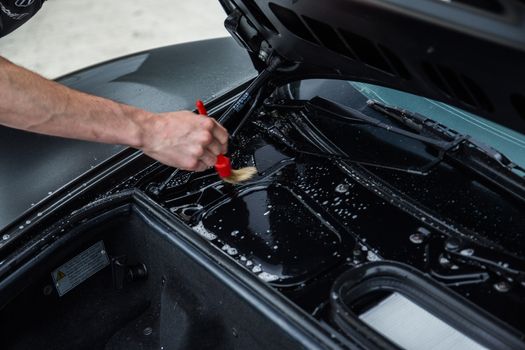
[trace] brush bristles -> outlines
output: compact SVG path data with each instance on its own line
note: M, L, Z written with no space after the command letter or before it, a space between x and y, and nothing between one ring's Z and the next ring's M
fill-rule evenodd
M237 169L232 169L231 172L230 176L222 178L225 182L231 183L233 184L237 184L241 182L246 181L250 179L257 173L257 169L254 167L243 167L245 168Z

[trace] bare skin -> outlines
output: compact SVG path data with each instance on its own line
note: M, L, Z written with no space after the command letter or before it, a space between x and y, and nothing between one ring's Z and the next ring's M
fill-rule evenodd
M6 126L43 134L106 143L121 144L139 149L149 156L165 164L186 170L202 171L214 165L217 155L227 152L228 132L212 118L197 115L189 111L181 111L157 114L71 89L52 81L46 79L5 59L0 56L0 124Z

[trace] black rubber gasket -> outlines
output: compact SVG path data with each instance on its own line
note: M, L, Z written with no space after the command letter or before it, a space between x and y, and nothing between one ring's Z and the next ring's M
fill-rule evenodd
M344 273L335 281L332 288L330 301L331 307L331 319L347 336L357 339L367 347L378 347L386 349L399 349L398 346L360 320L352 308L368 296L380 293L390 293L397 292L467 336L484 346L496 349L524 349L523 335L453 291L441 285L419 271L407 265L394 262L382 261L378 262L367 263Z

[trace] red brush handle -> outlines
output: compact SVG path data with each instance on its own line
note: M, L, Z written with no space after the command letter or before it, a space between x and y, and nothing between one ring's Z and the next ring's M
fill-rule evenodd
M220 154L217 158L215 165L215 169L221 178L222 177L229 177L231 174L231 166L230 159L224 155ZM200 115L204 115L206 116L208 115L203 103L201 100L197 100L196 105L198 111Z
M197 108L200 115L204 115L206 116L208 115L203 103L201 100L197 100L196 105Z

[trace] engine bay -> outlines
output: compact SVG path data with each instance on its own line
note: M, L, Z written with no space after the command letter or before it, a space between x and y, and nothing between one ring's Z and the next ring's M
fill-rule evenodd
M31 239L12 244L12 253L2 255L2 275L16 271L15 277L3 281L1 320L17 338L2 348L24 349L35 344L54 344L55 348L158 349L193 347L210 348L315 348L321 343L330 348L362 346L402 347L409 346L363 321L376 306L402 295L450 326L441 337L458 331L472 348L523 346L524 305L523 259L519 258L523 244L515 244L517 237L496 237L490 229L491 217L483 214L497 204L519 214L520 204L495 196L483 186L442 162L425 175L370 164L361 158L356 161L326 157L312 141L324 126L315 119L329 118L275 97L250 112L251 116L229 147L234 167L256 166L256 177L239 185L226 184L212 170L201 173L178 171L159 194L151 190L174 171L136 154L104 176L94 177L92 185L81 184L74 200L53 209L53 215L41 215L47 220ZM100 239L105 243L112 264L61 297L53 287L50 272ZM294 327L284 327L268 313L262 314L231 275L244 276L260 294L257 302L272 304L273 313L294 315ZM431 201L435 193L443 193L446 186L465 185L461 181L473 183L470 196L462 196L455 205L442 205L443 201ZM116 282L115 258L126 256L124 267L144 263L147 278L130 281L123 277ZM376 129L360 125L354 131L362 137L407 145L400 137L385 141ZM485 221L463 215L466 199L484 203L476 215L485 215ZM427 192L419 190L448 171L457 175L455 182L444 183ZM508 215L499 217L498 229L507 225L523 227L523 217ZM434 154L416 151L411 157L423 164L433 160ZM229 271L229 280L219 274L211 262L201 263L202 255ZM52 334L61 328L69 335L60 343ZM82 336L86 324L96 324L88 331L90 342ZM14 253L25 249L28 255L22 258ZM29 316L31 327L21 327ZM173 242L188 239L185 244ZM168 229L158 227L175 225ZM302 328L305 334L296 334Z

